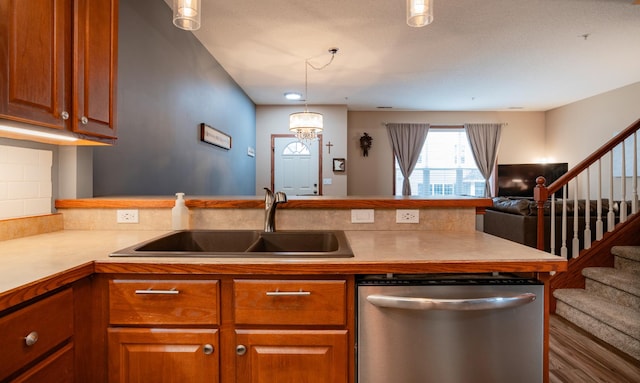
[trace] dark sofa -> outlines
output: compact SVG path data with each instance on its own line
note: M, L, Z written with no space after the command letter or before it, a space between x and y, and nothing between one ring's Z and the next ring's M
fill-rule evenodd
M487 209L484 218L484 232L532 247L537 247L537 206L533 199L521 198L497 197L493 199L493 206ZM566 243L568 250L568 257L571 258L574 233L573 229L574 211L574 200L567 201L567 216ZM559 255L562 241L562 200L556 200L555 217L555 254ZM580 248L584 248L585 210L585 200L578 200L578 235L580 242ZM545 201L545 251L550 251L550 201ZM597 205L596 201L590 201L590 218L591 240L595 242ZM607 227L608 200L602 200L602 218L605 232ZM618 203L614 203L613 207L617 218L618 214Z

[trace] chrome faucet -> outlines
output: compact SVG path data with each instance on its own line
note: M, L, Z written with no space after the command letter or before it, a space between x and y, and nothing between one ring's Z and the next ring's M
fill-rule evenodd
M264 232L276 232L275 215L277 204L287 202L287 197L285 193L281 191L274 194L269 188L265 188L265 215Z

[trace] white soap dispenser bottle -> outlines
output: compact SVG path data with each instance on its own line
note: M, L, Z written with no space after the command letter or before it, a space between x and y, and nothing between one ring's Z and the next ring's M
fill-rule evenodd
M189 214L188 209L185 204L184 193L176 193L177 198L175 204L175 205L172 209L172 230L187 230L189 227Z

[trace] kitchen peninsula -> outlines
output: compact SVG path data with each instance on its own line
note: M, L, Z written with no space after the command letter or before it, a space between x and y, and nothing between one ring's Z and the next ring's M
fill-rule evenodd
M245 381L253 359L242 358L240 344L251 352L254 342L271 344L274 350L285 346L283 334L297 333L297 342L329 342L331 351L342 361L327 370L341 378L334 381L353 382L354 372L354 305L355 277L362 274L507 273L531 274L546 283L550 273L566 271L566 260L473 230L476 210L484 208L485 200L436 201L429 202L380 200L391 207L376 207L375 220L389 227L383 229L357 224L345 233L355 257L326 259L238 258L111 258L110 252L165 234L169 225L171 199L142 198L138 199L94 199L56 202L65 219L65 230L0 242L0 326L17 323L15 317L27 310L39 310L37 305L72 306L65 308L74 319L72 329L38 355L27 355L0 372L14 377L40 368L53 357L68 357L77 381L119 381L116 377L124 371L116 350L133 353L126 345L133 341L159 349L158 337L149 337L163 328L171 329L162 338L163 344L176 344L172 333L179 333L204 347L205 353L183 353L180 359L206 377L213 376L220 382ZM225 199L186 199L192 215L192 227L213 223L213 229L220 229L221 221L207 216L214 210L224 212L230 225L240 224L242 228L260 228L263 218L263 208L258 198L229 200ZM262 306L255 292L262 288L287 289L294 285L317 290L320 301L313 301L314 313L310 318L292 306L281 313ZM350 214L350 208L364 208L360 198L347 203L348 197L333 208L308 207L308 200L290 200L289 205L278 213L278 224L285 230L301 217L316 214L311 220L325 228L332 223L329 212ZM421 221L447 212L456 217L440 229L382 222L387 219L378 209L419 208ZM166 311L145 315L153 306L144 306L144 301L127 299L129 292L152 289L170 290L178 285L184 305L178 315L174 306L158 305ZM117 208L140 209L140 227L109 229ZM67 228L67 214L73 226L93 215L93 222L82 230ZM148 217L163 217L162 227L144 226ZM10 355L10 347L1 351L3 361ZM340 220L338 230L349 226ZM241 219L230 217L231 212L240 214ZM286 215L297 210L300 217ZM463 210L461 214L446 209ZM213 356L216 364L207 362ZM470 209L472 220L466 219ZM198 370L200 364L208 368Z

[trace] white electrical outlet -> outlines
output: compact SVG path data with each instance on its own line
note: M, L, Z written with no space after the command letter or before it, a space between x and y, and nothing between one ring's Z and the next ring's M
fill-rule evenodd
M117 209L117 223L139 223L138 210L136 209L129 209L123 210L119 209L118 211Z
M396 212L396 223L419 223L419 210L415 209L397 209Z

